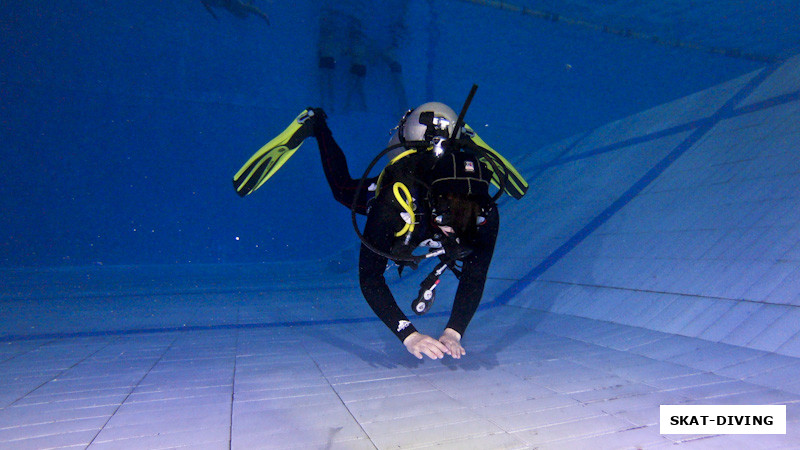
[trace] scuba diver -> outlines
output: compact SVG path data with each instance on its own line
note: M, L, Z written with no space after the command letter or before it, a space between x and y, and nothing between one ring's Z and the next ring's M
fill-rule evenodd
M447 354L457 359L466 354L461 340L480 303L499 228L499 216L496 200L504 191L519 200L527 190L527 183L511 165L484 142L445 104L430 101L408 112L400 122L388 148L376 157L362 178L353 178L350 174L344 153L334 139L322 109L309 108L299 115L286 131L260 149L234 177L234 187L242 198L261 186L297 149L305 138L312 136L317 140L324 172L335 199L352 210L354 224L356 213L368 216L362 234L355 228L362 241L359 257L359 280L363 296L376 315L416 358L442 359ZM449 321L438 340L419 332L398 305L386 282L384 275L389 260L396 261L401 271L406 265L416 269L420 262L437 257L439 262L421 284L418 297L412 302L411 309L420 316L430 310L441 275L449 268L459 280ZM392 159L377 177L368 177L370 169L386 153ZM490 183L500 188L493 197L489 191ZM428 249L423 255L413 253L419 248Z
M201 0L204 6L207 10L215 19L219 20L219 17L215 13L212 8L223 8L227 10L235 16L242 19L247 18L250 14L259 16L264 19L269 26L269 16L254 5L252 0L245 2L238 0Z

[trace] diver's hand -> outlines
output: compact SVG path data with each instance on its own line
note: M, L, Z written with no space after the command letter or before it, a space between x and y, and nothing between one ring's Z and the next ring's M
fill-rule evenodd
M461 334L450 328L446 328L439 339L439 341L447 347L448 351L447 353L451 355L455 359L459 359L466 354L465 349L460 345Z
M430 357L432 359L442 359L445 354L450 354L449 349L442 343L428 336L415 331L407 337L403 342L409 352L411 353L419 359L423 359L423 355Z

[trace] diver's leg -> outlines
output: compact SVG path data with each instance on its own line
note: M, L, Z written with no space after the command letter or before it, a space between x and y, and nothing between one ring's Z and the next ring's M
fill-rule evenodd
M397 52L403 39L406 35L405 17L407 6L407 2L400 2L400 10L388 28L390 35L390 44L383 55L385 61L389 69L390 75L390 80L394 91L397 95L398 107L398 113L403 114L409 107L408 103L402 75L402 66L399 61L397 56Z
M366 61L367 55L366 45L363 33L361 27L361 23L358 19L351 17L349 21L348 36L348 51L350 58L351 66L349 71L348 84L348 88L346 100L346 108L364 112L367 108L364 87L367 71Z
M405 85L403 82L403 68L397 56L401 44L404 43L408 33L405 20L408 8L408 2L395 2L397 7L397 11L387 29L389 33L389 46L383 54L386 64L389 68L389 78L396 94L397 94L398 114L404 114L409 108Z
M402 65L394 58L392 54L388 54L387 57L387 62L390 72L390 77L391 83L397 96L397 110L398 114L403 114L409 107L403 80L402 75Z
M335 109L334 81L336 61L334 57L320 52L318 65L320 78L320 99L323 108L334 113Z
M351 65L349 86L346 107L357 111L366 111L367 108L364 87L366 76L366 65L359 63L355 63Z
M357 193L360 180L351 178L345 155L334 139L330 130L324 121L319 121L314 129L314 135L318 142L323 170L335 199L348 208L352 208ZM376 180L372 178L365 181L358 195L358 199L355 203L356 213L365 214L367 203L374 193L368 189Z
M338 17L326 11L322 11L319 24L318 55L318 64L320 80L320 100L323 108L329 112L334 112L335 108L335 89L334 84L336 63L337 45L338 39L337 37Z

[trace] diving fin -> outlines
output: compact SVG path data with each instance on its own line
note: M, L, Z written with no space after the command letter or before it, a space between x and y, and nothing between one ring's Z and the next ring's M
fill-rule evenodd
M507 173L508 178L505 184L504 191L515 199L523 198L529 187L527 182L514 167L514 166L479 137L472 128L465 124L466 134L474 144L488 152L501 164ZM492 184L499 188L503 181L502 174L499 174L492 170L493 174L492 179ZM483 157L478 158L491 169L493 165Z
M294 120L285 130L258 150L233 177L233 185L238 195L243 197L255 191L282 167L301 145L305 139L313 134L312 124L307 121L315 115L314 110L309 108L305 110L299 115Z

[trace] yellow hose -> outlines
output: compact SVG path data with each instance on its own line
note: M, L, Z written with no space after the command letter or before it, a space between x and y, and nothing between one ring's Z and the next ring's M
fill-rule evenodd
M401 230L395 234L396 238L405 234L413 232L414 228L414 219L415 217L412 205L413 199L407 187L403 183L397 182L393 186L393 192L397 201L401 206L409 215L409 220Z

